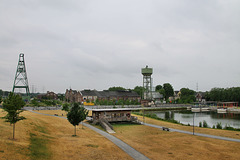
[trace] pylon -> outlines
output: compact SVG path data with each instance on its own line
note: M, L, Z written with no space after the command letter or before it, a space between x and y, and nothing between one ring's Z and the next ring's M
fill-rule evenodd
M14 93L15 88L25 88L26 90L27 97L30 94L29 89L27 75L25 64L24 58L24 54L22 53L20 53L19 58L17 69L14 82L13 87L13 88L12 92Z

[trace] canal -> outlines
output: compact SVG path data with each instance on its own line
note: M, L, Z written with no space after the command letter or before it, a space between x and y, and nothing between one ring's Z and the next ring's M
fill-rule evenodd
M183 124L188 125L188 124L193 125L193 117L194 119L194 126L199 126L200 121L201 122L203 123L204 119L207 122L208 126L212 128L214 124L216 127L217 123L221 123L223 128L227 125L236 128L240 128L240 114L232 113L227 113L219 114L215 112L194 112L186 110L180 110L182 111L176 110L172 110L174 111L147 111L147 113L152 113L156 114L159 118L166 119L173 119Z

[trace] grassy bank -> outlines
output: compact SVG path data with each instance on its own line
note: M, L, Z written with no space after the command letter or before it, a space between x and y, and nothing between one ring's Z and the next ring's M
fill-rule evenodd
M31 124L36 126L35 127L34 131L30 132L30 146L29 144L30 155L31 159L37 160L44 159L50 159L51 155L50 147L50 144L52 137L50 137L49 132L46 128L45 125L37 125L33 123ZM43 123L42 121L41 123Z
M12 126L0 119L0 159L35 159L39 153L47 153L42 159L64 160L71 159L130 159L132 158L107 139L87 128L81 129L81 126L77 127L77 137L72 137L75 128L65 119L41 115L26 111L22 113L27 119L18 123L16 129L16 141L13 141L7 138L11 136ZM236 142L231 142L196 136L173 132L162 131L162 130L142 125L128 124L113 124L116 134L112 134L125 142L151 159L155 160L162 159L220 159L239 159L240 145ZM206 128L199 128L197 126L195 131L200 133L203 132L207 134L211 133L217 135L240 139L240 135L236 135L237 132L221 130L214 130ZM161 121L151 118L145 117L145 122L148 123L184 130L192 130L192 128L188 126L183 126L178 124ZM58 112L49 110L43 112L49 114L55 114ZM0 116L6 115L0 109ZM38 152L38 144L42 144L40 148ZM142 116L135 115L141 120Z
M29 144L30 155L31 159L37 160L38 159L49 159L50 157L50 152L47 147L48 141L46 138L40 137L33 133L30 133L30 146Z
M235 131L226 130L218 129L205 128L199 127L194 127L196 133L200 133L213 135L226 137L240 139L240 133ZM146 117L145 115L145 119L144 122L147 123L153 124L161 126L164 126L170 128L178 129L187 131L191 132L193 131L193 127L191 126L183 125L160 120L152 118ZM134 114L131 115L138 117L139 120L142 121L143 121L143 116L138 115Z
M168 120L157 117L157 115L153 113L146 113L148 114L144 114L145 117L152 118L158 120L164 121L177 124L182 124L180 122L173 119L166 119ZM143 114L144 113L137 112L133 112L133 114L141 116L143 116Z
M184 124L180 123L180 122L173 119L164 119L160 118L154 113L146 113L148 114L144 114L144 116L150 118L162 121L173 123L183 125L187 126ZM220 129L234 131L240 131L240 128L234 128L228 125L227 125L223 127L222 127L221 123L218 123L215 127L215 124L212 129ZM202 121L200 127L207 128L212 128L210 127L209 127L206 121L203 121L203 124ZM143 113L139 112L134 112L132 113L139 116L143 116ZM186 125L189 126L191 125Z
M114 135L145 155L152 160L157 160L166 159L171 160L180 159L205 160L214 159L223 160L228 159L232 160L239 159L239 155L240 147L239 143L235 142L231 142L202 137L196 136L175 132L171 132L163 131L159 129L143 125L137 125L129 124L131 125L123 124L124 125L119 124L117 125L113 124L114 129L116 132ZM146 118L146 121L150 122L150 118ZM168 123L167 121L163 123Z
M0 159L22 159L26 160L31 159L50 159L54 160L85 159L132 159L130 156L120 149L114 144L99 134L85 127L84 126L84 130L80 124L77 128L77 137L72 137L74 132L74 128L66 119L62 119L57 117L53 117L41 115L27 111L23 111L22 115L28 119L21 121L16 124L16 142L8 138L12 136L12 126L0 119ZM48 114L62 114L62 111L55 112L55 110L42 111ZM5 116L3 115L7 114L0 109L0 117Z

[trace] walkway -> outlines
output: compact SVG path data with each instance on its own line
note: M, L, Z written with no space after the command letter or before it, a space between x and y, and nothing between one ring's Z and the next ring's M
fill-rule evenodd
M105 127L107 132L112 134L115 133L117 133L109 127L105 122L102 122L102 123Z
M95 131L111 141L121 149L131 156L133 159L138 160L149 160L149 158L148 158L124 142L117 138L109 134L104 131L101 130L86 123L83 123L83 125ZM66 117L62 117L48 114L41 113L30 110L29 110L30 112L39 114L43 115L56 117L60 118L67 119Z
M205 137L210 138L218 139L223 140L236 142L240 142L240 139L236 139L224 137L211 135L198 133L194 133L194 135ZM169 128L171 132L172 131L178 132L182 133L189 134L193 135L193 133L188 131L181 130ZM163 126L161 126L145 123L141 123L147 126L153 127L156 128L162 129Z

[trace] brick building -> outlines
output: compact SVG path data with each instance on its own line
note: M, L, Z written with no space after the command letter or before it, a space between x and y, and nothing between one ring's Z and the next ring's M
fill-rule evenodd
M38 94L37 97L39 99L54 99L54 100L58 99L58 95L55 93L51 91L47 91L46 95L45 93L43 94Z
M136 101L140 102L141 98L136 92L132 91L106 91L88 90L79 91L73 90L68 90L67 88L65 95L66 100L69 102L80 102L80 103L88 101L93 102L95 102L97 99L101 101L102 100L123 100Z
M70 89L69 91L67 88L65 95L65 97L66 101L71 103L76 102L80 102L81 103L83 101L82 98L80 91Z

